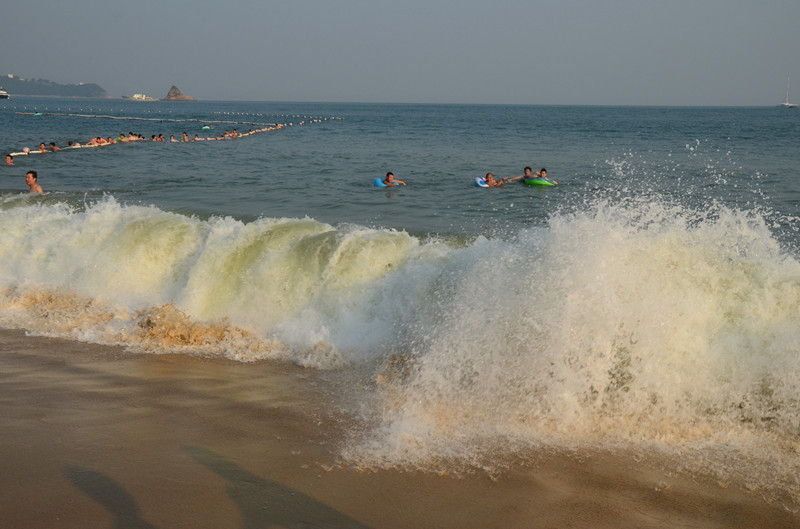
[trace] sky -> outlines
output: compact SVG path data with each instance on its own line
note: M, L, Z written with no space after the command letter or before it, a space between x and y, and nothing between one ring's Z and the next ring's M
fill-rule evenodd
M779 104L785 99L787 76L795 80L791 100L800 103L800 0L214 0L132 0L99 2L95 0L4 0L0 13L0 74L45 79L60 83L97 83L115 98L139 92L163 98L172 85L201 100L596 105L762 106Z

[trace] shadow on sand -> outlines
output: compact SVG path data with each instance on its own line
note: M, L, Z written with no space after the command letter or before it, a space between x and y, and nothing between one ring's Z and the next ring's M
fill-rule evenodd
M313 527L332 529L371 529L365 525L292 488L262 478L249 472L215 453L201 447L185 447L184 452L197 462L229 482L227 492L230 498L240 509L243 529L262 529L266 527L281 527L287 529L307 529ZM79 467L68 467L63 472L72 485L105 508L114 518L114 528L119 529L158 529L143 519L134 497L110 477L95 471Z
M274 526L289 529L306 529L310 527L323 527L329 529L349 528L369 529L369 527L296 490L262 478L249 472L219 455L201 447L185 447L184 452L198 462L229 482L227 490L228 495L238 506L243 515L243 529L260 529Z
M85 468L69 467L64 472L69 481L77 488L104 507L107 511L113 515L115 523L114 527L118 529L156 529L156 527L142 519L139 508L134 499L127 491L110 478L100 473Z

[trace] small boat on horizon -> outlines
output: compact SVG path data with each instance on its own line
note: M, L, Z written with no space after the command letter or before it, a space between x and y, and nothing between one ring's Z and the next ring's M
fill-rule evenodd
M6 90L1 86L0 87L0 99L8 99L11 97L10 96Z
M790 103L789 100L789 77L787 77L787 86L786 97L785 101L779 105L786 108L796 108L799 106L796 104Z
M148 96L140 93L136 93L131 96L122 96L122 100L143 101L159 101L159 99Z

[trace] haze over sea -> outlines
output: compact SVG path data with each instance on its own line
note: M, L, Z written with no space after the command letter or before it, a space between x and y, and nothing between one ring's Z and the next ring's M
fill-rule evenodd
M494 473L547 447L572 451L612 450L657 456L678 468L749 487L796 510L800 505L800 309L800 112L780 108L590 107L277 103L247 102L148 103L19 97L0 103L0 149L5 153L126 133L215 136L236 127L240 133L267 124L286 124L282 128L234 140L178 143L139 142L16 157L14 167L3 167L0 189L0 324L38 334L129 347L132 351L221 355L237 361L290 361L337 379L337 404L357 418L353 434L338 449L343 462L366 468L482 469ZM478 189L473 180L489 171L500 177L520 175L524 167L546 168L559 187ZM374 188L371 181L391 170L409 185L395 189ZM45 196L28 195L23 175L36 169Z

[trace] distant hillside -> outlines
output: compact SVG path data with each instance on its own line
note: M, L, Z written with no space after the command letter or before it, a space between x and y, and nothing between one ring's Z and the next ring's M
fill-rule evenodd
M25 79L12 75L2 75L0 78L0 84L11 96L18 95L52 96L63 97L110 98L109 94L99 85L92 83L68 84L60 84L42 79Z

